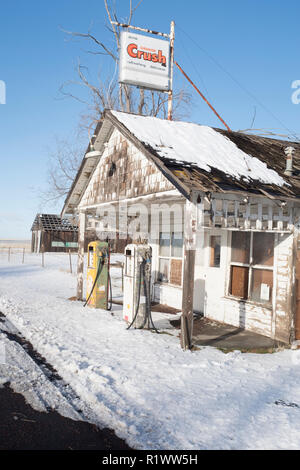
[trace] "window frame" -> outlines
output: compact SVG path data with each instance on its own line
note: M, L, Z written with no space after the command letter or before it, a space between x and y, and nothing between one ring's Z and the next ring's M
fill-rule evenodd
M235 231L231 231L230 250L229 273L229 280L227 290L227 295L234 299L238 299L244 302L250 302L261 305L265 307L272 307L273 303L274 287L274 274L275 268L274 264L275 258L275 234L271 232L249 231L245 231L246 234L250 234L249 261L249 263L244 263L240 262L232 261L232 253L233 249L232 242L232 236ZM273 235L274 244L273 255L273 263L270 267L270 265L253 264L253 244L254 236L258 233L266 233ZM272 291L269 301L256 301L251 298L252 291L253 275L253 270L258 270L269 271L273 273L272 278ZM247 298L240 297L232 294L232 284L231 286L232 278L232 266L243 267L248 268L248 279L247 294Z
M184 242L183 233L181 234L182 238L181 256L180 257L176 256L172 256L172 234L177 233L179 233L172 230L173 231L168 232L164 232L160 231L159 233L158 242L158 267L157 271L156 282L166 285L172 286L180 288L183 284L183 260L184 246ZM171 261L173 260L177 260L182 262L181 269L181 283L179 284L175 284L170 282L171 266ZM161 234L168 234L170 242L169 247L169 254L167 255L160 255L160 246ZM169 261L168 262L168 280L166 281L159 279L160 270L160 261L161 259Z

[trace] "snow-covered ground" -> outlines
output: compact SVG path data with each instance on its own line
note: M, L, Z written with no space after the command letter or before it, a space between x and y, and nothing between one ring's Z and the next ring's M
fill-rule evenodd
M181 351L176 331L169 326L168 315L154 314L154 322L168 334L157 334L147 331L127 330L121 316L121 307L113 306L113 316L109 312L84 308L81 303L67 300L75 295L76 277L68 272L69 262L67 255L46 254L44 269L39 255L28 255L23 266L19 255L13 255L9 264L6 255L0 253L0 309L69 384L91 411L87 418L99 425L112 427L118 436L126 439L129 445L137 448L160 449L300 449L300 352L288 350L273 354L243 354L237 351L225 355L217 349L207 347L193 353ZM6 364L0 365L0 382L9 379L33 406L40 407L42 401L31 397L30 388L33 383L47 401L64 414L73 413L27 359L21 351L17 352L1 335L0 344L6 345ZM112 271L114 293L120 295L120 272L115 267Z
M68 402L54 385L50 382L42 371L28 355L19 344L6 338L4 334L0 332L0 345L1 349L0 362L0 387L5 383L10 382L11 386L15 392L23 394L26 400L36 409L44 412L51 408L66 417L79 420L80 416ZM1 325L1 329L6 328Z

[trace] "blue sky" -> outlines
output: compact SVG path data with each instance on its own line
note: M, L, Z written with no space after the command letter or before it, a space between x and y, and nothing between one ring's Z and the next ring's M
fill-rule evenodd
M61 138L88 141L88 135L78 137L77 130L80 114L85 111L85 105L70 99L59 99L58 89L64 81L76 79L75 66L78 56L82 63L89 66L92 76L101 72L104 76L113 72L100 56L87 56L84 51L88 48L83 42L67 41L60 27L85 33L92 23L92 31L102 41L112 41L105 27L105 13L102 0L53 0L49 2L33 0L10 2L3 0L0 7L0 80L6 81L7 99L5 106L0 104L0 156L1 160L0 181L0 238L30 238L30 225L37 211L61 212L62 202L55 207L42 207L38 192L46 186L47 163L50 150L55 148L55 138ZM256 108L255 128L275 130L285 135L291 132L300 133L300 105L292 104L291 98L292 92L291 83L300 78L299 18L300 8L299 0L227 0L202 1L190 0L144 0L136 13L134 24L168 32L171 18L176 21L175 57L199 87L208 97L222 116L234 130L249 128ZM199 123L222 127L209 109L183 80L179 72L175 70L175 81L192 92L193 102L189 119ZM116 0L120 18L126 15L127 0Z

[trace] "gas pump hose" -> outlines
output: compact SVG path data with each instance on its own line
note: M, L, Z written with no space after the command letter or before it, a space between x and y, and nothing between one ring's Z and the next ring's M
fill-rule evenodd
M93 284L92 288L88 297L84 305L85 308L90 299L92 295L99 277L102 271L104 264L104 259L102 259L102 260L99 264L97 272L94 283Z
M109 290L110 294L109 305L110 303L108 310L111 311L112 309L112 285L111 278L109 270L108 269L108 274Z
M141 328L145 327L147 320L148 322L148 327L152 328L156 333L160 333L159 332L155 326L152 318L151 309L151 301L150 296L149 287L148 283L144 282L144 292L146 300L146 313L145 317L144 322ZM144 280L146 275L145 268L145 263L143 266L143 278Z
M146 261L144 258L140 266L139 284L138 291L138 300L134 317L127 329L128 330L131 328L135 321L137 317L140 304L141 290L142 276L143 274L144 286L144 292L146 300L146 313L143 324L140 328L140 330L144 328L147 321L148 320L149 321L148 325L158 333L160 332L157 329L154 325L151 313L151 311L150 292L148 290L147 283L145 283L145 269Z
M141 282L142 266L143 262L145 264L146 261L144 259L143 261L140 265L139 285L138 290L138 300L136 308L136 311L133 319L129 326L128 325L127 330L129 330L131 328L135 321L137 317L140 303L141 287Z

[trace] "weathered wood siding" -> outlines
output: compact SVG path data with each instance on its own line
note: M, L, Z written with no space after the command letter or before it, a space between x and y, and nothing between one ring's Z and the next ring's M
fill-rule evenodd
M69 231L64 232L62 231L40 231L40 252L67 252L70 250L76 252L78 248L76 247L72 247L52 246L52 242L60 242L67 243L65 242L77 243L78 239L78 233ZM39 245L38 247L39 238L38 231L32 231L32 251L39 252Z
M169 181L157 168L154 163L150 161L133 145L115 129L111 137L96 169L88 185L80 204L82 208L106 202L110 202L174 189L174 187Z
M277 260L275 265L276 293L275 316L274 335L276 339L288 343L290 340L292 321L292 286L293 264L293 235L283 235L278 234L277 251Z

